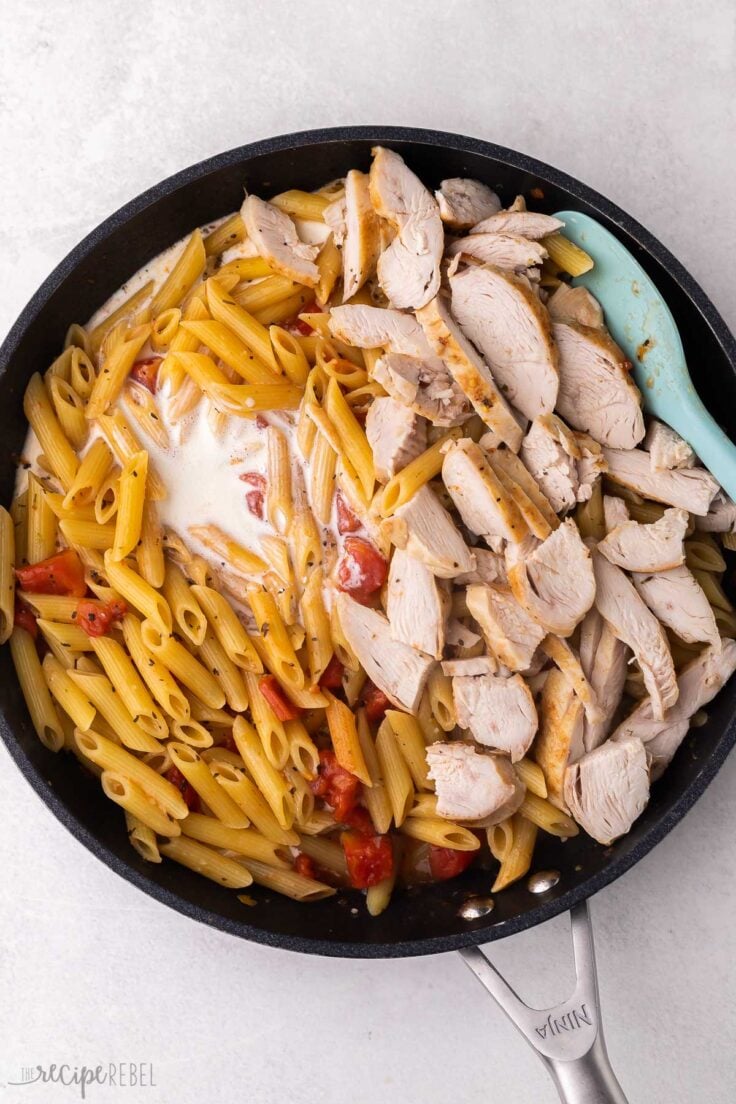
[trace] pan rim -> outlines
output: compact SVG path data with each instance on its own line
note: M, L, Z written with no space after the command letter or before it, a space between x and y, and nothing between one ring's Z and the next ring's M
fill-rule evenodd
M518 170L538 175L589 205L634 240L667 270L708 326L736 373L736 339L710 299L691 275L658 239L617 205L581 181L541 161L514 150L472 137L430 129L382 126L350 126L299 131L267 138L225 151L171 175L123 205L86 235L58 264L22 309L0 348L0 382L24 335L51 296L93 250L147 207L215 171L266 154L336 142L359 141L409 143L476 154ZM362 958L392 958L436 954L493 941L526 930L563 912L612 883L652 850L688 812L719 770L736 740L736 715L729 720L714 749L678 799L654 822L640 841L627 852L613 856L606 866L572 889L501 924L480 926L450 935L393 942L342 942L287 935L262 929L206 909L155 882L110 850L66 805L25 752L3 713L0 717L0 735L23 776L67 830L110 869L153 898L188 917L249 941L293 951L333 957Z

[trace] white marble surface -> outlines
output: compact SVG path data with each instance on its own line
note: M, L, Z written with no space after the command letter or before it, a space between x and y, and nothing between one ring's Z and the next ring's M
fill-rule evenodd
M77 240L112 210L165 175L216 152L262 136L313 126L366 122L443 128L494 140L550 161L603 191L651 228L701 281L732 326L736 326L732 254L736 230L733 137L736 120L736 29L733 0L578 1L516 5L488 0L374 0L349 4L172 2L5 0L0 35L0 329L4 332L38 284ZM392 962L345 962L299 957L242 943L171 913L118 879L62 830L0 749L0 861L5 888L0 905L0 1101L58 1103L77 1098L73 1089L7 1087L27 1063L133 1060L154 1063L156 1089L90 1090L88 1099L194 1104L212 1100L294 1104L496 1102L539 1104L555 1097L542 1068L455 956ZM632 1104L726 1104L736 1098L734 964L736 949L734 858L736 763L730 761L687 819L637 868L595 900L594 912L609 1051ZM493 954L532 997L554 998L557 960L564 962L561 921L496 946Z

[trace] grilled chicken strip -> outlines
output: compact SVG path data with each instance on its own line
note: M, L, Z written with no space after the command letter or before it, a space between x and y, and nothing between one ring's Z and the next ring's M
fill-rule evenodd
M429 769L429 777L434 781L437 798L437 812L439 816L479 827L488 827L512 815L519 807L525 796L525 788L518 778L507 756L491 754L461 742L443 743L437 742L427 748L426 757Z

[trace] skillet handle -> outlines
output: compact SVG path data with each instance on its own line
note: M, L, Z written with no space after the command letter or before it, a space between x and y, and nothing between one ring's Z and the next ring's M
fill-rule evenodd
M598 988L591 923L587 903L583 902L570 911L576 978L575 990L570 998L553 1007L542 1010L533 1009L523 1002L477 946L459 951L467 965L510 1018L541 1058L554 1081L563 1104L627 1104L626 1098L613 1072L607 1055L600 1018Z

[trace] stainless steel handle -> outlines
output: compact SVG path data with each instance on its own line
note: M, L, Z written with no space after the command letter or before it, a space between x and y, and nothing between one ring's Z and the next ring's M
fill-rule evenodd
M591 923L587 903L583 902L570 912L576 979L575 990L570 998L551 1008L535 1009L524 1003L478 947L467 948L459 952L468 966L509 1017L543 1061L554 1081L563 1104L627 1104L626 1098L612 1070L606 1051L600 1016L598 985Z

